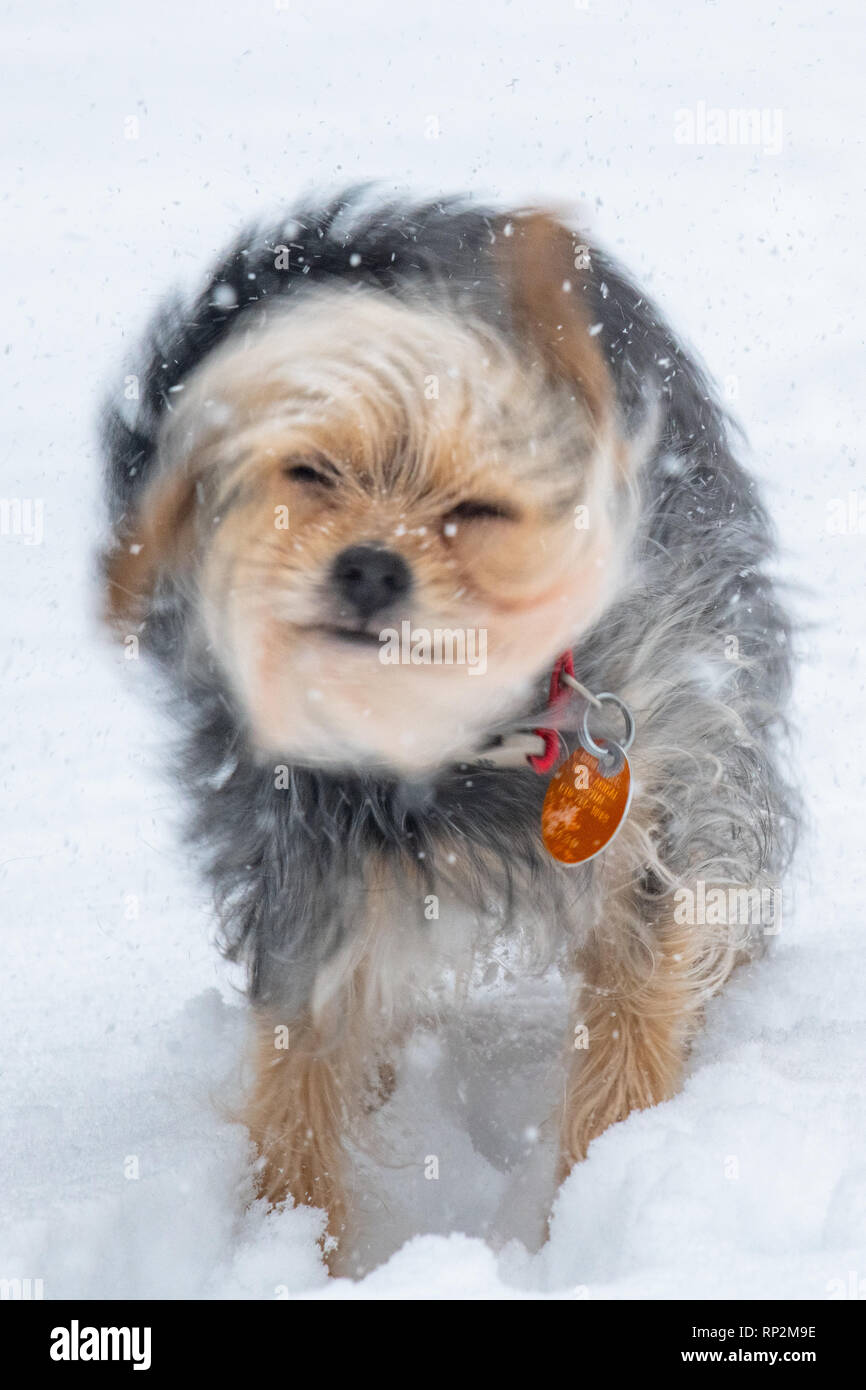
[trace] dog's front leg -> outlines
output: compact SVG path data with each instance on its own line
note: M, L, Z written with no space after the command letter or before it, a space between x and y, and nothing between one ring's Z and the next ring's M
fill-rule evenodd
M702 1008L710 992L709 978L721 963L694 926L679 926L666 919L647 928L639 926L627 903L614 898L579 958L584 983L574 1012L561 1127L560 1179L584 1156L592 1140L633 1110L647 1108L673 1096L679 1088L687 1047L700 1023Z
M391 922L399 919L391 898L380 890L367 896L367 919L353 939L319 970L309 1003L293 1017L283 1016L277 1006L258 1007L253 1061L255 1081L243 1116L259 1155L256 1176L258 1194L274 1207L287 1200L324 1209L327 1215L327 1236L344 1244L351 1215L348 1191L351 1174L347 1152L347 1139L359 1133L370 1112L386 1101L395 1082L393 1054L401 1036L401 1020L396 1017L396 1003L389 989L388 946Z
M656 729L649 718L639 722L643 739L632 760L635 801L616 838L596 861L585 906L591 921L574 940L574 963L584 981L575 1003L560 1131L561 1177L584 1156L592 1140L633 1110L651 1107L673 1096L680 1087L689 1044L701 1025L704 1008L738 964L759 953L765 943L762 918L753 911L756 893L763 913L764 890L785 858L784 819L773 809L778 787L769 752L756 738L744 740L742 713L696 694L673 726L663 709ZM706 885L724 886L725 909L712 915L701 906Z
M269 1010L258 1015L255 1049L255 1083L244 1116L260 1158L256 1174L258 1194L274 1206L287 1200L324 1209L328 1217L327 1234L338 1239L344 1230L346 1215L344 1133L362 1107L364 1058L357 1053L358 1040L354 1029L346 1028L335 1034L315 1023L309 1013L288 1022Z

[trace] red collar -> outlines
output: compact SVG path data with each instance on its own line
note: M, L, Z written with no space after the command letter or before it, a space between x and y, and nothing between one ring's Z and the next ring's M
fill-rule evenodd
M538 727L532 731L543 739L545 744L544 752L538 755L529 755L526 760L537 774L544 775L551 770L560 752L560 736L554 728ZM572 651L567 649L558 658L552 671L548 703L548 708L553 712L570 694L562 681L563 672L573 678L575 676Z

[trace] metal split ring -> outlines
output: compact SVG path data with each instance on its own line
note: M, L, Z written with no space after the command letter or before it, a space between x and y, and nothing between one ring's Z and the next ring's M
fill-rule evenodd
M625 735L617 744L624 754L629 750L635 738L635 721L632 712L622 699L610 692L601 692L595 696L595 703L600 706L607 702L616 706L623 716L625 723ZM609 751L607 747L598 744L590 734L588 726L589 707L584 710L581 726L581 745L596 757L606 757Z

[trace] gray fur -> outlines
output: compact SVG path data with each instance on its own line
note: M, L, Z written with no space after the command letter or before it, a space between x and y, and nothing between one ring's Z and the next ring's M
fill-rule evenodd
M753 480L734 457L729 426L702 372L626 275L595 250L585 284L625 421L637 431L650 403L657 405L658 440L644 469L640 529L628 587L574 652L576 673L589 688L615 690L632 705L639 727L632 765L655 824L632 884L631 929L651 946L654 921L668 909L676 885L700 877L750 885L779 880L792 848L797 808L779 762L791 661L789 622L767 573L773 550L771 527ZM593 891L604 880L604 856L579 870L564 871L546 855L538 829L546 780L524 771L452 767L422 786L383 777L293 768L288 790L276 790L272 766L260 766L243 739L240 720L216 670L205 662L189 670L183 597L168 591L154 609L143 638L175 680L186 743L178 774L193 807L192 828L219 901L225 952L248 965L252 998L294 1014L308 1001L316 974L363 918L362 866L373 856L391 863L417 891L406 891L423 930L422 896L447 888L483 916L495 904L504 924L522 914L541 916L555 941L573 930L575 912L598 910ZM111 411L106 424L112 522L119 531L154 463L155 439L169 393L232 328L235 316L334 277L362 281L395 295L427 286L433 296L471 309L507 330L507 314L490 255L492 214L455 204L354 210L351 194L327 208L296 213L290 273L273 270L273 246L282 242L281 228L249 235L225 258L194 305L164 312L152 330L143 398L134 420ZM548 672L539 672L536 709L544 708ZM237 306L229 310L217 286L229 286ZM739 660L725 655L729 635L739 642ZM459 850L460 875L448 865L451 850ZM349 266L351 251L361 254L360 268Z

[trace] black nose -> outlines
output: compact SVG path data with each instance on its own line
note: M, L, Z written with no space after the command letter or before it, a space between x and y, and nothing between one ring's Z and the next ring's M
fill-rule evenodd
M386 607L390 603L408 592L413 581L408 565L397 552L368 545L358 545L342 551L336 558L333 568L333 580L342 601L364 620Z

